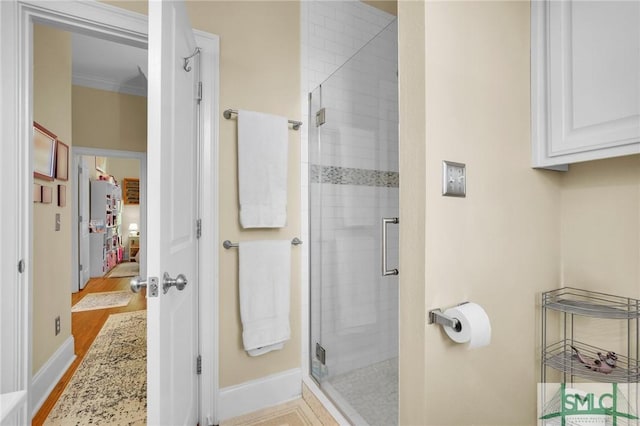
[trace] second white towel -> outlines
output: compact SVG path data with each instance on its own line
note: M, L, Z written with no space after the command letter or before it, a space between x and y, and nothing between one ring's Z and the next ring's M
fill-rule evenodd
M239 243L239 288L241 321L243 328L243 342L245 350L252 356L260 355L273 350L282 349L284 342L290 339L290 325L289 321L290 299L291 240L278 240L276 241L251 241Z
M243 228L277 228L286 226L287 216L288 135L288 127L287 118L258 112L239 110L238 115L238 161L240 222Z

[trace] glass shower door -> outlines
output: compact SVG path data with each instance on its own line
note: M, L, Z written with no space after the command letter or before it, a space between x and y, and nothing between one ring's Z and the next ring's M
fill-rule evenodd
M397 424L398 336L398 275L383 275L383 250L389 270L398 267L398 226L391 221L387 225L386 248L382 245L384 225L383 218L397 218L399 206L398 187L398 131L397 26L395 21L370 42L311 94L309 151L310 159L311 289L311 373L323 390L355 424L388 425Z

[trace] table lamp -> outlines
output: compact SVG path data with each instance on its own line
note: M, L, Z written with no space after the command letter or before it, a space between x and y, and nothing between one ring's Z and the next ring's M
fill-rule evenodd
M137 236L138 234L138 227L137 223L130 223L129 228L128 226L129 235L132 236Z

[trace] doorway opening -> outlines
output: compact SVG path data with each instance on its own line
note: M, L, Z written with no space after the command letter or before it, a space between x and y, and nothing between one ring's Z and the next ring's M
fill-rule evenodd
M45 24L139 47L146 47L151 39L161 42L153 57L159 58L162 50L161 34L164 25L153 19L99 2L70 5L64 2L36 3L17 1L0 2L0 15L4 24L0 41L4 54L0 60L3 120L0 129L5 141L0 158L4 199L15 200L4 209L0 225L5 243L0 262L6 275L0 290L2 297L2 321L0 369L0 397L3 407L0 417L9 424L25 424L30 422L35 408L58 380L58 372L65 372L74 357L69 317L61 318L61 333L56 335L58 346L52 345L50 353L43 353L49 376L35 376L36 368L34 341L38 340L32 319L36 309L33 305L34 261L33 233L34 211L32 192L33 174L31 163L34 112L39 108L34 105L34 93L39 90L32 78L34 49L33 38L33 24ZM201 156L203 173L201 177L201 248L198 276L211 285L204 286L199 296L200 313L198 334L202 336L201 347L202 361L201 388L197 398L200 402L200 424L216 422L218 377L218 319L212 306L217 306L218 279L217 275L218 255L218 170L219 60L219 38L212 34L197 31L195 37L202 54L202 110L201 132L204 149ZM173 400L167 404L161 403L157 392L149 392L148 414L157 417L163 408L180 411L180 405ZM157 356L147 372L155 378L163 378L177 369L159 367ZM169 334L154 321L148 324L155 341L149 339L149 346ZM57 294L69 301L70 279L66 279L64 291L56 292L53 286L48 287L52 298ZM146 254L154 273L160 271L158 254L148 250ZM66 268L70 277L71 260L51 262L55 268ZM54 55L44 68L64 62L65 58ZM70 229L69 214L63 214L60 229ZM163 121L154 115L152 129L163 134L159 126ZM65 251L70 242L49 251L50 255ZM151 170L162 176L160 163L154 160ZM155 96L166 92L157 80ZM150 215L153 220L159 216L160 208L153 208ZM53 334L53 317L44 333ZM55 108L63 107L67 100L62 96ZM150 391L160 388L156 379L150 386ZM163 351L151 350L152 358ZM45 226L53 227L51 221L44 221ZM154 144L154 155L158 155L158 146ZM150 35L152 27L160 30ZM159 195L156 190L150 200ZM153 235L165 235L156 231ZM177 364L189 367L189 363Z
M34 24L33 49L34 72L33 121L43 124L70 147L66 179L54 179L51 183L35 181L42 186L57 186L52 204L34 203L33 240L33 300L32 319L33 383L32 402L33 424L42 424L50 414L56 416L55 422L65 419L65 412L81 411L63 401L72 401L79 407L109 410L105 401L114 402L113 394L139 395L138 416L146 420L146 372L146 344L146 314L137 315L136 329L127 331L131 336L118 341L129 343L127 354L137 354L135 365L115 365L122 356L113 356L113 351L101 352L95 348L108 336L125 330L133 322L123 320L127 312L146 311L145 293L134 294L129 290L129 275L114 276L120 266L132 259L140 267L136 274L146 274L144 251L146 243L146 77L143 71L147 64L146 50L79 34L41 24ZM113 380L116 375L106 370L100 372L106 381L98 383L90 401L85 401L72 394L82 392L83 380L74 380L90 361L95 363L110 366L130 378L137 377L132 386L133 391L117 388L132 385L126 380ZM137 198L123 190L125 180L138 182ZM48 229L52 214L56 220L55 230ZM119 318L119 325L109 333L110 324ZM134 246L141 252L131 256Z

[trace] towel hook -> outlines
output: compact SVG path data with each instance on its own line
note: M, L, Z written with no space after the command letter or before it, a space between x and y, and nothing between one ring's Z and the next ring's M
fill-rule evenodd
M196 47L194 51L190 56L183 58L184 59L184 63L183 67L186 72L190 72L192 69L192 68L189 63L190 59L191 59L197 55L201 52L201 49L198 47Z

